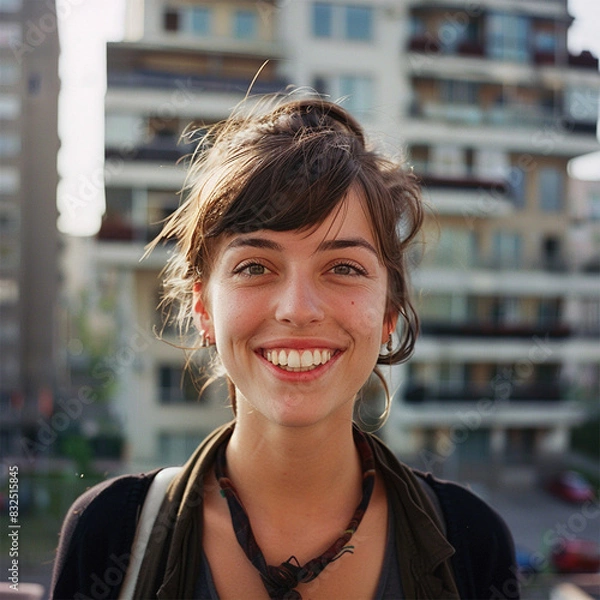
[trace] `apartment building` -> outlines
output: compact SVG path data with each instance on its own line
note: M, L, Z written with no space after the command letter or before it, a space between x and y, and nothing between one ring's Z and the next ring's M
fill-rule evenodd
M406 47L412 104L401 125L414 168L423 178L425 193L438 218L428 225L427 244L415 277L424 332L402 387L403 401L394 421L399 431L409 432L423 466L455 474L477 471L498 479L503 475L489 465L511 465L530 475L543 461L556 460L568 447L570 429L582 420L585 402L598 397L600 357L598 320L590 327L583 326L583 314L598 313L600 290L597 274L574 269L569 249L575 189L569 187L568 160L599 148L596 136L599 87L598 60L588 53L572 57L567 50L567 31L571 22L565 1L520 3L491 1L457 10L456 4L412 2L409 8L410 35Z
M59 84L58 69L59 45L54 1L39 2L32 0L0 0L0 355L0 452L3 456L23 454L22 436L36 439L39 418L49 417L52 413L57 383L58 354L56 328L58 277L58 251L56 192L58 180L56 159L59 146L57 125Z
M395 393L393 414L382 433L393 448L421 467L455 475L488 471L491 461L527 469L567 448L570 429L584 418L583 400L597 394L600 365L598 327L582 327L582 315L596 315L600 301L598 276L570 263L574 193L566 171L570 158L598 149L596 126L600 80L597 60L591 54L569 55L566 43L570 21L565 0L542 1L484 0L478 3L416 0L347 2L195 2L180 0L150 0L129 3L131 26L127 41L108 45L108 91L106 100L107 210L98 238L98 265L118 290L121 344L132 347L154 318L159 272L169 250L138 263L144 244L156 233L156 224L176 206L185 171L174 163L192 147L175 143L189 121L201 127L223 117L243 98L256 72L269 59L253 86L253 92L282 91L288 82L313 89L341 102L359 117L376 143L397 154L405 154L423 180L425 198L430 208L423 251L415 254L415 283L423 332L412 361L387 373ZM222 391L215 390L198 403L188 385L181 386L182 352L150 338L122 372L119 401L127 429L132 462L182 460L205 433L227 416Z

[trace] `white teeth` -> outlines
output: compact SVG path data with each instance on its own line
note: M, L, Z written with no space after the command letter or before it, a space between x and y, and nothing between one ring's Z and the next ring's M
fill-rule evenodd
M315 350L313 353L313 364L315 365L320 365L322 360L321 353L319 350Z
M290 368L297 368L301 366L300 355L298 351L296 350L292 350L288 352L287 362L287 366Z
M309 367L313 366L313 354L312 352L308 350L304 350L300 356L300 364L299 366L305 367Z
M301 352L295 349L288 350L280 349L273 350L269 350L264 353L265 358L275 366L285 367L285 370L296 371L306 371L328 362L331 358L331 350L313 350L302 350Z
M288 362L288 357L285 351L284 350L280 350L278 356L278 364L283 366L287 366Z

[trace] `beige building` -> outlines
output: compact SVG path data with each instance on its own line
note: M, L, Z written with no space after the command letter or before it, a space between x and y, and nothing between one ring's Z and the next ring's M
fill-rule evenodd
M383 433L391 446L423 468L460 476L488 472L490 462L516 465L514 472L530 473L542 458L567 449L570 429L584 418L581 400L597 394L600 364L599 338L582 332L581 316L600 307L598 276L574 267L569 252L574 221L567 165L571 158L597 149L596 124L600 83L596 59L588 54L570 56L565 45L570 21L565 0L532 0L525 6L510 0L485 0L479 3L369 0L362 2L229 2L150 0L129 3L133 19L127 42L108 45L108 91L106 100L107 212L98 239L98 265L117 282L121 341L125 348L151 327L158 286L157 274L169 251L138 263L144 243L156 232L156 223L174 208L185 171L173 163L190 149L175 142L188 122L201 126L223 117L243 97L265 60L269 60L254 84L253 92L282 91L287 82L317 90L342 103L358 116L376 141L392 152L405 153L423 179L425 198L431 208L424 249L414 277L424 331L411 363L388 372L395 395L393 414ZM122 371L119 403L126 427L131 461L142 464L183 460L198 440L229 413L222 409L222 391L215 391L197 404L181 385L181 352L151 338Z
M56 159L59 146L57 122L59 84L58 69L59 45L54 1L16 0L0 0L0 354L0 453L4 456L22 454L22 435L36 439L39 418L51 416L57 384L58 351L56 330L58 275L58 247L56 193L58 180Z

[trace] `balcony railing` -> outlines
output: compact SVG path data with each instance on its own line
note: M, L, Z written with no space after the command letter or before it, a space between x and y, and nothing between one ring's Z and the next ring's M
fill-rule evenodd
M136 226L129 222L123 220L115 219L109 217L104 219L97 234L97 239L104 242L116 242L147 243L154 239L161 229L161 225Z
M421 331L423 335L446 337L508 338L529 338L538 337L542 338L565 339L571 335L570 327L561 323L554 323L546 325L531 324L527 323L507 324L488 322L462 322L456 323L433 321L424 319L421 324Z
M479 58L490 58L487 54L484 44L475 40L465 40L453 48L445 47L435 34L429 32L413 36L408 43L408 51L431 54L442 54L446 56L457 56ZM543 51L533 49L528 53L531 64L538 66L548 65L549 66L565 64L569 66L583 69L598 70L599 60L590 51L584 50L578 55L558 55L554 52Z
M453 103L425 101L421 103L417 101L413 105L411 109L412 116L445 122L450 124L454 123L478 126L485 125L500 127L522 126L536 128L547 126L556 127L566 124L567 118L553 110L533 105L500 105L486 108L476 104L459 104Z
M252 83L251 79L222 77L203 75L187 75L176 73L148 70L137 70L125 72L109 71L107 79L108 87L133 87L174 89L183 87L187 90L197 92L236 93L246 93ZM252 93L260 95L280 92L288 85L286 80L278 78L272 81L263 81L259 79L252 84Z
M139 145L133 148L128 147L126 150L112 146L108 146L105 150L105 159L122 159L128 161L145 161L149 162L158 161L175 164L179 159L192 153L194 149L194 144L178 143L177 136L173 135L168 137L162 136L148 143Z
M422 184L430 188L437 188L451 190L491 191L497 194L510 196L510 187L506 181L498 180L484 179L476 176L466 177L445 177L433 175L428 173L420 174L418 173L420 177Z
M430 402L453 403L472 402L477 402L483 399L496 399L500 390L495 389L493 383L486 385L469 384L454 386L430 386L413 383L407 386L404 393L404 401L411 404ZM563 385L558 382L537 382L525 384L503 380L501 389L502 399L517 403L524 402L558 402L569 399Z

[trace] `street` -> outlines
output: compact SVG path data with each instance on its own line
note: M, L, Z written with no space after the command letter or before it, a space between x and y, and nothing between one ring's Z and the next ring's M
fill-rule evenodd
M522 595L523 600L546 599L550 598L550 589L562 582L572 581L586 587L586 592L600 599L600 575L579 577L575 576L559 576L548 573L549 566L547 556L551 547L562 540L587 539L600 542L600 507L597 503L580 505L572 505L555 498L539 487L520 487L484 490L480 493L504 518L512 532L516 547L531 552L534 563L542 573L534 576L524 576Z

